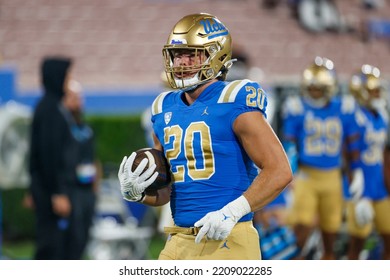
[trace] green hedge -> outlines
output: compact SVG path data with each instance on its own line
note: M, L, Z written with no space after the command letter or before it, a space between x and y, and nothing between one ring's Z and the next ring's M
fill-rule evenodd
M123 156L128 155L133 151L147 146L143 130L140 123L140 116L92 116L87 118L87 121L95 132L97 158L104 164L120 164Z
M105 176L116 176L118 168L123 156L128 155L133 151L147 146L143 130L140 124L140 116L88 116L87 121L95 132L96 154L102 164L105 172ZM26 189L14 189L10 190L6 190L1 193L3 207L3 236L5 239L28 238L32 238L34 231L34 214L29 210L22 207L22 202Z
M22 239L32 237L34 229L34 215L32 211L28 209L24 208L22 204L23 198L27 190L18 188L19 189L13 189L2 191L1 194L2 214L3 223L2 227L3 235L3 239L7 240Z

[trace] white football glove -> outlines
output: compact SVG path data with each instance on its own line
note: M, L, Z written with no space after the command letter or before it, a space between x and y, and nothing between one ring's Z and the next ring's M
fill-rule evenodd
M361 198L356 202L355 207L355 219L357 224L361 227L362 227L372 222L373 219L375 214L371 203L369 199L365 198Z
M361 168L357 168L353 173L353 178L349 188L349 191L352 196L353 200L358 200L362 196L364 189L364 184L365 182L363 172Z
M133 172L131 171L136 155L134 151L128 159L126 156L123 159L118 172L118 177L120 182L121 188L121 192L124 199L130 201L141 201L144 195L145 189L153 183L156 179L158 175L158 171L153 174L156 168L156 164L152 164L140 177L140 175L148 163L148 159L144 158Z
M224 206L222 209L208 213L194 224L195 227L201 227L195 239L195 243L200 243L202 239L206 234L209 239L218 240L223 240L228 236L235 225L241 218L243 216L251 212L250 206L247 200L244 196L240 196L240 197Z

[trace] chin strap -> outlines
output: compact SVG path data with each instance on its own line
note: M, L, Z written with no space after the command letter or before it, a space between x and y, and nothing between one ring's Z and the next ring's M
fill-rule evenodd
M194 92L197 88L208 82L209 80L205 81L199 83L195 85L189 86L182 88L180 89L183 90L185 92L190 93L190 94Z
M225 62L224 67L225 67L227 71L234 65L232 64L238 60L236 59L231 59Z

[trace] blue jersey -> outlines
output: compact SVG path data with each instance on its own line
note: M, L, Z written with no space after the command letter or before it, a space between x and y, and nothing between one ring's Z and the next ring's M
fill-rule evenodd
M387 139L388 119L385 112L376 114L362 107L357 110L355 115L357 123L359 127L360 136L359 138L360 160L359 166L363 169L365 185L363 196L376 200L382 199L388 195L384 182L383 165L383 154Z
M321 169L327 169L340 168L342 157L342 149L346 138L352 138L357 135L357 127L354 121L354 112L356 108L356 102L349 96L332 98L327 106L320 108L313 107L300 97L295 96L287 99L284 104L283 121L283 129L284 139L294 141L297 146L298 159L299 164ZM356 148L356 143L351 143L348 148L352 150Z
M257 172L256 168L240 144L233 130L233 123L238 116L246 112L258 111L265 115L267 101L265 93L258 83L247 80L239 80L228 83L219 81L208 86L201 94L194 103L189 106L183 101L184 95L183 91L166 92L159 95L152 104L152 119L154 131L162 146L166 157L169 162L174 180L171 196L171 208L174 221L177 226L189 227L209 212L218 210L241 195L248 188ZM252 219L253 213L244 216L240 221L247 221Z

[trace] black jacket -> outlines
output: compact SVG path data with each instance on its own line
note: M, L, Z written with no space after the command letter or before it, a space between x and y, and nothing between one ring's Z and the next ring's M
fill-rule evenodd
M31 129L31 139L29 168L31 177L31 191L36 194L44 195L63 194L67 192L64 180L65 180L63 172L65 156L65 151L64 147L69 139L70 135L67 123L61 109L61 102L64 95L64 84L65 78L71 64L71 59L54 57L45 59L42 64L41 71L42 82L44 89L44 95L38 103L34 113Z

